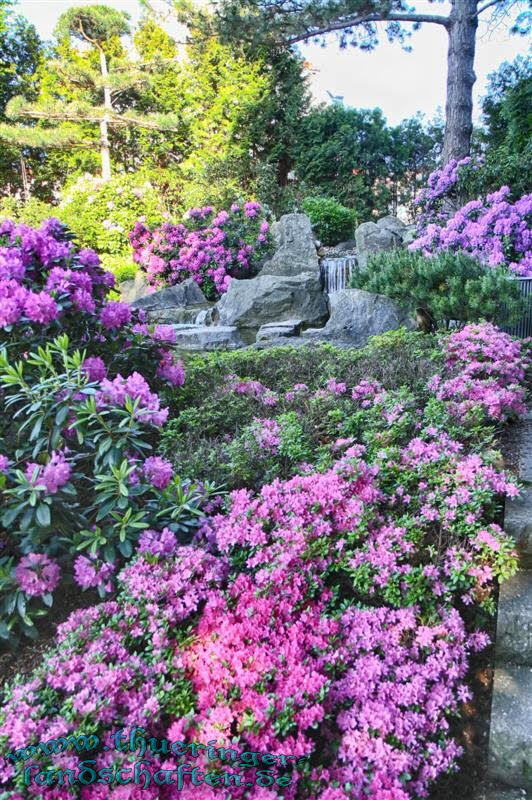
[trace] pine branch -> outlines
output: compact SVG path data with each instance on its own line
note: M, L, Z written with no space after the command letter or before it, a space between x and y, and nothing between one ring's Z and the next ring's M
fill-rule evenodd
M18 125L9 125L5 123L0 123L0 139L19 147L23 147L65 149L76 147L94 147L94 142L85 140L74 130L48 129Z

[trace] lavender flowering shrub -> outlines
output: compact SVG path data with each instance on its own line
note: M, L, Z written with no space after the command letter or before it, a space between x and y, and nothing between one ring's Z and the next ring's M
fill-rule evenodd
M418 237L409 247L413 250L421 250L426 256L446 250L465 252L489 267L505 266L512 272L525 277L532 277L532 194L527 194L512 200L511 187L505 186L485 197L474 198L454 212L446 201L456 192L460 176L460 169L466 167L471 168L471 159L468 157L459 161L453 160L442 169L432 173L428 180L428 187L418 195L417 202L419 208Z
M126 304L106 300L114 276L102 269L96 252L78 249L65 229L52 219L36 230L7 221L0 224L0 487L2 491L0 549L0 636L15 642L18 630L35 636L35 619L50 607L61 580L73 576L82 588L97 588L103 595L111 589L115 565L130 556L141 531L162 523L184 535L195 523L206 490L180 482L170 464L152 451L169 413L159 392L183 386L184 368L171 349L175 336L172 326L150 326Z
M165 223L160 228L151 229L139 221L129 236L133 251L133 259L145 271L148 283L157 288L175 284L192 277L202 289L208 299L215 299L228 289L231 278L252 278L257 272L259 261L267 254L270 244L269 225L264 210L259 203L247 202L243 204L233 204L229 211L223 210L217 212L210 206L189 210L180 224Z
M161 524L184 537L194 528L209 489L179 480L170 462L153 454L153 447L169 412L139 372L107 379L103 361L71 350L65 334L12 365L3 350L0 354L0 382L4 417L12 423L3 425L0 438L2 505L0 511L3 533L0 560L2 568L0 604L4 639L15 633L18 626L28 635L35 634L34 618L52 604L54 590L58 588L61 572L65 578L72 576L81 589L96 588L102 596L112 590L115 567L131 556L141 532Z

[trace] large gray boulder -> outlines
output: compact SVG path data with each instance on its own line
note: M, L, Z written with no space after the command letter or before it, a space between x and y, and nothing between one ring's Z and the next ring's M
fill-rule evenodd
M241 329L256 333L259 328L267 323L298 319L305 326L322 324L327 319L328 311L326 297L322 290L319 273L306 272L295 276L260 275L253 279L239 280L233 279L228 290L218 303L219 321L221 325L235 325Z
M271 227L276 247L274 255L262 268L260 275L292 276L307 272L319 273L319 263L315 241L310 220L305 214L296 213L285 215Z
M387 297L357 289L346 289L329 294L330 312L330 317L325 327L321 329L311 329L303 332L302 336L308 338L347 343L356 347L363 347L371 336L376 335L405 326L414 327L407 312L401 309L394 301Z
M375 254L392 250L401 245L401 239L395 232L386 227L380 226L373 222L362 223L355 231L355 235L357 255L357 259L360 267L365 268L370 257Z
M160 290L135 300L132 304L134 308L142 308L146 310L150 309L197 305L206 303L206 299L202 291L196 282L191 278L180 283Z
M407 227L404 222L397 217L393 215L388 215L384 217L379 219L378 219L376 223L379 228L385 229L397 234L401 239L403 232Z
M197 316L201 309L206 309L210 306L198 284L191 278L183 282L140 297L131 304L133 308L142 309L146 312L148 321L152 323L181 324L195 322Z

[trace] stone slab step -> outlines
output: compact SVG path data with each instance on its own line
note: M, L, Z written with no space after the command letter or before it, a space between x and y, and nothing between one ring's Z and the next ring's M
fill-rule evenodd
M520 557L521 563L524 568L532 568L532 487L522 489L519 497L508 499L505 504L504 531L514 538Z
M503 582L500 589L497 623L496 648L496 661L518 665L532 666L532 570L521 570L509 580Z
M532 667L525 666L501 665L496 668L494 676L493 697L492 701L488 772L490 776L508 786L524 789L528 792L532 792Z
M300 336L302 326L302 320L289 320L285 321L268 323L261 326L257 333L256 340L257 342L279 338Z
M173 326L176 336L176 342L174 346L177 350L181 350L193 352L223 350L233 350L243 347L244 343L237 328L233 326L221 326L211 325L207 326L190 324L177 324Z

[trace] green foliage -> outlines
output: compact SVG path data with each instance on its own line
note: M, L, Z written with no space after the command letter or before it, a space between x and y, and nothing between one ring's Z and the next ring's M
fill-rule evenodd
M432 257L426 257L417 252L398 250L390 253L380 254L370 260L366 269L356 271L351 280L352 287L388 296L413 312L418 307L428 309L439 323L448 327L451 322L461 324L483 320L501 324L515 321L520 312L522 302L519 287L506 268L488 268L469 256L459 253L443 252Z
M309 217L317 237L324 245L335 245L344 240L352 238L356 222L355 213L352 209L347 208L333 198L321 197L307 197L302 204L302 209Z
M532 104L532 57L517 57L513 63L505 62L488 78L488 92L482 102L484 128L479 131L479 147L483 162L479 169L478 164L461 170L459 186L463 197L471 198L494 191L505 185L510 187L515 199L530 192L529 174L523 165L532 163L532 115L530 111Z
M87 176L81 178L65 191L62 201L55 211L55 215L74 232L80 246L93 248L99 253L112 255L127 254L130 262L130 250L128 236L138 219L144 217L148 225L158 225L164 220L165 208L162 196L146 174L140 173L118 175L107 181Z
M64 12L60 17L56 27L56 36L71 36L84 42L95 43L100 46L105 45L111 38L124 36L130 32L129 21L130 17L128 13L116 10L104 5L95 5L71 8Z
M0 200L0 217L10 218L27 225L38 228L46 219L56 216L56 208L53 206L35 197L31 197L27 202L23 202L12 197L5 197Z
M0 128L5 125L5 107L11 98L22 93L31 98L36 96L38 85L38 72L44 56L44 48L35 28L22 17L14 14L12 4L2 3L0 7ZM32 171L38 167L39 159L34 158L35 154L26 150L21 153L18 148L3 143L0 149L0 195L16 193L26 189L21 160L22 156L25 168L29 160L34 162Z
M320 389L329 378L352 385L366 379L378 380L387 388L397 388L407 383L418 395L424 395L427 380L440 366L441 355L434 337L403 329L371 339L365 349L339 348L328 345L301 347L286 347L192 356L186 361L187 380L173 400L173 415L161 434L160 451L175 464L176 470L184 477L207 479L232 488L251 484L256 487L275 477L297 474L300 464L307 461L326 467L331 453L322 449L323 438L337 437L342 416L338 416L338 400L332 394L325 398L318 396L309 401L304 396L290 404L265 405L259 396L225 391L227 375L238 376L243 382L259 381L277 393L288 391L297 383L307 384L310 393ZM278 452L268 452L257 440L257 425L266 418L273 418L280 427Z
M442 136L440 123L425 125L419 116L402 122L398 127L388 127L380 109L366 110L348 108L335 104L311 110L301 121L295 144L295 171L304 192L334 198L354 210L357 221L362 222L375 216L397 211L399 205L411 206L413 198L422 182L434 167Z
M102 254L101 259L103 268L113 273L115 277L117 286L122 282L134 279L137 273L137 267L130 258L125 255Z

